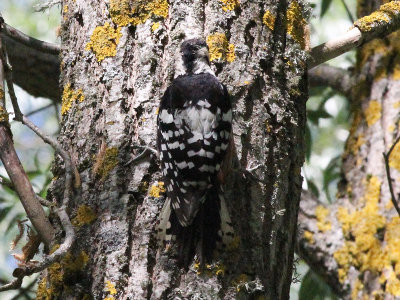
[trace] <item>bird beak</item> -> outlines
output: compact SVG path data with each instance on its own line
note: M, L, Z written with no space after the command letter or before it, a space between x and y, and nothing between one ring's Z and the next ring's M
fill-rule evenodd
M209 59L209 53L206 47L204 47L200 48L197 52L197 55L195 56L200 57L208 57Z

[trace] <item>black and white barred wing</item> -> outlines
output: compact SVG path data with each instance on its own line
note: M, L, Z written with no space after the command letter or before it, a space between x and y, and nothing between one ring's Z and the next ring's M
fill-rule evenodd
M208 99L186 100L182 108L161 108L159 112L159 136L158 136L160 156L168 197L181 226L187 226L191 224L205 198L207 193L215 183L216 175L220 168L224 156L229 144L232 116L230 105L223 107L214 105Z

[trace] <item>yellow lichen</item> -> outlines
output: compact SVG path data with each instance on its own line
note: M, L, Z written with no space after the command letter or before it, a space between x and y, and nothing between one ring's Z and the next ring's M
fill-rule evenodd
M352 300L356 300L359 299L358 295L360 290L361 291L364 287L364 286L361 281L357 278L356 282L354 284L351 294L351 298Z
M36 293L36 300L50 300L51 298L51 296L48 292L47 286L47 282L46 278L43 278L39 281Z
M115 287L115 283L114 285L111 281L107 280L105 283L105 287L104 289L109 295L103 300L113 300L115 299L113 295L117 294L117 291Z
M332 224L331 223L327 218L329 215L329 210L326 208L320 205L316 207L315 214L317 221L317 226L319 230L319 231L324 232L329 230L332 228Z
M225 11L229 11L233 10L240 5L240 1L238 0L218 0L224 4L222 7L223 10Z
M67 113L72 107L73 103L77 101L82 102L84 101L84 96L82 88L81 88L77 90L73 90L70 83L67 83L64 87L63 93L62 96L62 101L61 114L63 115Z
M375 54L385 54L387 51L387 45L385 41L381 39L375 39L362 46L358 53L357 65L362 66ZM369 91L369 89L365 88L365 84L362 84L362 85L358 91L363 92Z
M392 76L393 80L400 80L400 59L398 55L396 58L396 62L394 64L393 74Z
M387 129L388 131L388 132L392 133L395 129L395 127L392 123L391 125L389 125Z
M101 153L103 154L97 156L95 164L96 167L94 173L104 179L107 177L111 170L115 168L118 164L118 155L119 151L117 147L112 147L110 148L106 148L104 153Z
M227 62L231 63L232 62L234 61L236 57L235 52L235 45L233 44L229 44L227 54L226 53Z
M314 236L312 232L308 231L304 231L304 238L309 242L307 243L313 244L315 243Z
M272 32L274 29L274 28L276 17L268 10L267 9L263 16L263 22Z
M112 20L116 25L121 26L127 26L132 21L131 12L132 10L131 5L132 1L128 0L110 0L110 15Z
M377 232L385 227L386 220L379 212L378 206L380 195L381 181L375 176L371 176L367 181L367 187L363 199L365 203L364 207L349 213L347 209L343 207L339 207L336 215L339 221L342 225L342 229L345 240L343 247L338 250L334 253L334 257L339 266L338 274L340 282L343 283L347 278L347 272L352 265L357 268L362 272L369 270L376 273L382 271L383 266L390 265L390 258L388 255L388 248L383 247L383 243L378 238Z
M234 44L229 44L229 43L225 34L223 33L214 33L216 34L209 35L206 40L209 48L210 57L210 61L217 60L226 60L230 62L234 61L235 57L235 48Z
M90 38L90 42L87 44L85 49L88 51L93 51L96 57L99 62L103 60L107 57L112 57L116 55L117 51L117 45L119 44L119 40L122 36L120 28L115 29L107 22L102 26L97 26L94 30Z
M9 115L6 110L6 109L1 106L0 107L0 124L1 122L8 123L9 121ZM0 91L1 93L1 89ZM0 98L1 100L1 96Z
M168 16L168 12L169 6L167 0L138 0L134 1L126 0L111 0L110 5L110 13L112 20L116 25L121 26L125 26L131 24L135 26L144 23L148 19L154 16L165 18Z
M81 251L78 255L74 256L70 253L67 253L65 257L63 258L61 262L64 272L65 273L73 273L83 269L85 267L89 260L89 256L83 251Z
M400 281L397 275L394 271L391 270L388 276L386 276L386 281L385 290L386 292L395 296L400 296Z
M390 155L389 160L389 166L394 168L400 171L400 143L397 143L395 147L393 149Z
M303 18L302 13L302 9L300 5L297 1L292 1L287 10L287 32L296 42L300 44L301 48L304 49L305 47L305 28L307 24L305 19Z
M382 5L380 8L369 15L359 19L353 24L356 26L363 32L368 32L376 26L383 24L387 24L387 23L391 22L391 16L396 15L395 11L400 13L400 3L397 1L392 1Z
M44 299L49 300L54 298L59 295L59 291L62 290L62 285L69 285L65 282L65 278L70 278L75 273L83 269L87 264L89 260L89 256L82 250L77 256L73 256L69 251L65 256L60 262L54 263L48 268L48 277L41 280L38 288L37 299L44 300ZM52 249L54 251L60 246L58 245Z
M89 206L85 205L80 205L77 210L77 214L76 217L72 219L72 224L77 227L80 227L84 225L92 223L97 217L94 211Z
M64 5L63 8L63 13L67 13L69 9L68 5Z
M371 100L367 108L364 113L365 113L366 123L367 121L368 127L369 127L375 124L381 117L381 113L382 109L381 105L378 101L374 100Z
M160 26L160 23L158 22L154 23L152 26L152 30L153 32L157 30Z
M156 197L154 198L159 198L162 193L166 193L164 192L166 191L164 186L164 182L159 181L159 182L154 183L151 187L149 191L149 196Z

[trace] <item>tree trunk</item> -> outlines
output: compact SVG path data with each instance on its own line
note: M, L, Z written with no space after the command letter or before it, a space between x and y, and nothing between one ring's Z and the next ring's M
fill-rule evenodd
M372 40L357 51L357 62L352 79L355 83L351 91L351 101L353 120L343 156L342 175L337 202L329 207L320 206L310 195L305 194L301 204L300 222L300 253L313 268L325 278L344 299L394 299L400 297L400 263L399 244L400 218L392 204L382 152L387 153L399 134L399 116L400 108L398 96L400 88L398 64L400 57L398 45L399 32L395 32L383 39ZM398 182L400 171L399 159L400 147L396 146L390 157L389 164L392 173L395 197L398 197L399 186ZM361 0L358 3L358 17L364 17L380 7L382 1Z
M50 267L39 288L38 295L50 294L62 299L186 299L287 299L292 276L293 253L301 185L300 169L303 162L303 137L305 120L306 83L304 73L304 8L302 2L233 0L190 1L186 0L167 1L161 0L143 1L113 0L109 2L76 0L63 2L61 83L63 87L62 128L59 139L70 154L80 173L81 183L68 210L78 235L74 247L61 262ZM159 248L155 243L154 227L164 200L162 180L157 159L152 157L125 164L144 150L140 146L155 147L156 117L159 100L173 78L175 52L182 41L196 36L206 39L210 47L210 57L218 78L229 88L234 109L234 139L236 151L226 186L226 196L235 231L235 242L205 270L199 271L195 262L187 271L179 269L167 250ZM56 178L49 194L61 202L63 191L63 165L57 158L53 170ZM243 170L257 166L252 173Z

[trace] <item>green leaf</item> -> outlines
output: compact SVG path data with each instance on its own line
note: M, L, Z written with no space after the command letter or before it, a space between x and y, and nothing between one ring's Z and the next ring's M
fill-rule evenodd
M13 207L13 205L9 206L7 206L0 208L0 222L2 222L7 216Z
M307 114L308 120L312 122L313 124L318 125L319 119L322 118L332 118L332 116L323 108L319 108L321 109L315 110L307 111Z
M331 203L332 201L329 191L329 185L335 180L340 178L340 167L341 157L340 155L332 159L326 168L323 173L323 189L326 194L327 198Z
M34 171L30 171L26 172L27 175L30 180L34 179L34 178L42 175L43 173L39 170L32 170Z
M322 18L325 14L329 8L332 2L332 0L322 0L321 7L320 17Z
M307 180L308 189L312 194L318 198L319 196L319 192L318 188L315 183L311 180Z
M299 300L325 300L329 299L334 300L338 299L333 293L331 289L328 284L327 284L318 276L310 269L306 274L303 279L301 285L299 293Z

